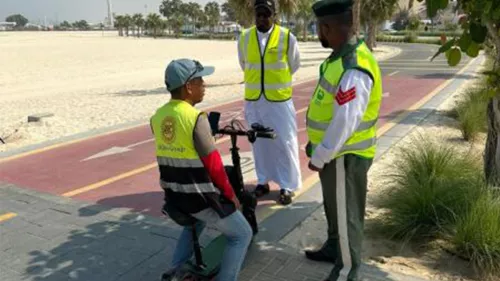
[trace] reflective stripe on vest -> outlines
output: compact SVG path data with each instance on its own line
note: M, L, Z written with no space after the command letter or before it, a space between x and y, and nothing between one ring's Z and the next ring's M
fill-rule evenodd
M357 68L369 73L373 79L373 86L370 95L367 108L359 125L338 153L331 158L335 158L347 153L356 154L363 157L372 158L375 156L376 148L376 127L382 96L381 77L380 70L376 61L364 42L359 41L357 45L352 45L351 50L343 55L343 57L328 59L321 65L321 76L319 80L315 91L308 108L306 120L308 137L313 149L321 142L335 112L339 106L335 99L341 77L347 69Z
M157 160L160 172L160 184L165 189L169 189L175 192L191 194L215 193L219 194L220 192L213 184L194 146L193 133L200 111L184 101L172 100L159 109L151 119L151 125L154 131L155 139Z
M345 145L340 149L339 154L349 151L360 150L364 150L369 149L376 144L376 138L371 138L360 142L348 145ZM318 144L312 144L312 147L311 145L313 152L317 145Z
M263 57L260 52L260 43L258 40L257 30L255 26L243 32L239 43L245 63L244 67L245 95L245 100L258 100L262 93L269 101L284 101L290 99L292 94L292 76L289 69L287 52L289 35L289 30L278 25L275 25L268 39Z
M324 122L315 121L311 119L307 118L306 121L307 126L311 128L311 129L320 130L326 131L330 123ZM356 130L356 132L359 132L367 130L371 128L377 124L378 119L374 119L376 120L366 121L362 121L359 125Z
M161 180L160 179L160 184L162 188L166 189L170 189L175 192L184 193L219 193L220 195L220 191L213 186L213 184L209 183L203 183L185 184L181 184L174 182L168 182Z
M169 166L185 168L189 167L198 168L203 168L204 166L200 159L185 159L171 158L159 156L157 156L157 160L159 165Z

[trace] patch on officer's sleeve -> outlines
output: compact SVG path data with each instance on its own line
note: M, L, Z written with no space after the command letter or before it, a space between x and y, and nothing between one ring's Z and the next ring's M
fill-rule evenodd
M339 105L343 105L349 102L354 99L355 99L356 95L356 91L355 87L353 87L346 91L342 91L342 89L340 86L339 89L337 93L335 98L337 102Z

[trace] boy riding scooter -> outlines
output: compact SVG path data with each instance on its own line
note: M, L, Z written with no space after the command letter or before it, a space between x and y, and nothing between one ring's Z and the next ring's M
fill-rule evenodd
M211 75L214 71L214 67L204 67L199 62L187 59L180 59L170 62L165 72L165 81L167 89L171 94L171 101L158 109L151 119L151 127L155 138L156 152L160 173L160 183L165 192L165 203L163 212L179 224L185 226L177 244L169 270L162 275L162 280L169 280L193 256L192 224L196 225L198 236L208 222L218 229L227 240L226 246L216 280L232 281L237 279L242 264L252 237L252 228L239 210L240 204L230 183L220 155L215 146L207 116L193 106L202 101L205 91L203 76Z

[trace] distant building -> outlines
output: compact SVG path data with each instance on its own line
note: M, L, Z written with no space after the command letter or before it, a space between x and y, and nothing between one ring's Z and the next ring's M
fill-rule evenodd
M0 31L2 31L13 30L16 25L16 22L0 22Z

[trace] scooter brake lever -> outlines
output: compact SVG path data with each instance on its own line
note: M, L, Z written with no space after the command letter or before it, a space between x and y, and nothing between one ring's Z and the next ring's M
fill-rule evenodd
M274 131L272 129L268 127L264 127L264 126L258 123L253 123L251 126L252 129L258 132L270 132Z

